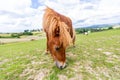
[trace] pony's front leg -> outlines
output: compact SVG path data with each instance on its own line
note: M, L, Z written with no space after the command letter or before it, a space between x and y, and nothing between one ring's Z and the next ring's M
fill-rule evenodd
M47 41L47 48L45 52L47 55L49 53L49 49L48 40Z
M46 34L47 40L47 44L46 45L47 47L45 53L46 54L50 53L49 52L49 40L47 35Z

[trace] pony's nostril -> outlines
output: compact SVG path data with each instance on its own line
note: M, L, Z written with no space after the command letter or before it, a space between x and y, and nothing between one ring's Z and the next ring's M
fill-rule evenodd
M62 69L62 66L60 66L60 69Z

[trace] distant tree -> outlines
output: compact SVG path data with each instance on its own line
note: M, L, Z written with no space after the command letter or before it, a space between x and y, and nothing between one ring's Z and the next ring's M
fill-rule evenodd
M24 32L29 32L29 30L24 30Z
M12 33L11 36L13 38L20 38L20 35L17 33Z
M24 30L23 35L33 35L33 33L32 32L28 30Z
M107 29L113 29L113 27L111 26Z

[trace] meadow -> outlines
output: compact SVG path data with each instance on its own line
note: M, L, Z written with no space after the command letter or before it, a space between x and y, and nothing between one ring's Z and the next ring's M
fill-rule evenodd
M65 69L61 70L56 67L52 58L50 54L47 55L43 52L45 52L46 44L46 39L44 38L38 40L22 42L9 43L1 45L0 46L0 80L120 80L120 29L116 29L114 30L110 30L99 32L90 33L89 35L77 34L76 37L76 48L70 47L66 50L67 62L67 66Z

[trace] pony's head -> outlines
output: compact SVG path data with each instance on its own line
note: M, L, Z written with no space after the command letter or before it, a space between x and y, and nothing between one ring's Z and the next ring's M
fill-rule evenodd
M54 60L57 67L61 69L65 67L66 66L66 62L65 49L63 46L63 44L61 44L61 42L59 38L58 37L54 37L53 40L50 40L50 44L49 45L51 54Z
M59 18L54 17L52 21L51 22L49 30L49 34L48 32L49 36L49 44L50 52L54 60L57 67L61 69L65 67L66 65L66 59L65 50L69 44L70 44L72 40L70 35L69 32L69 27L63 22L61 22Z

